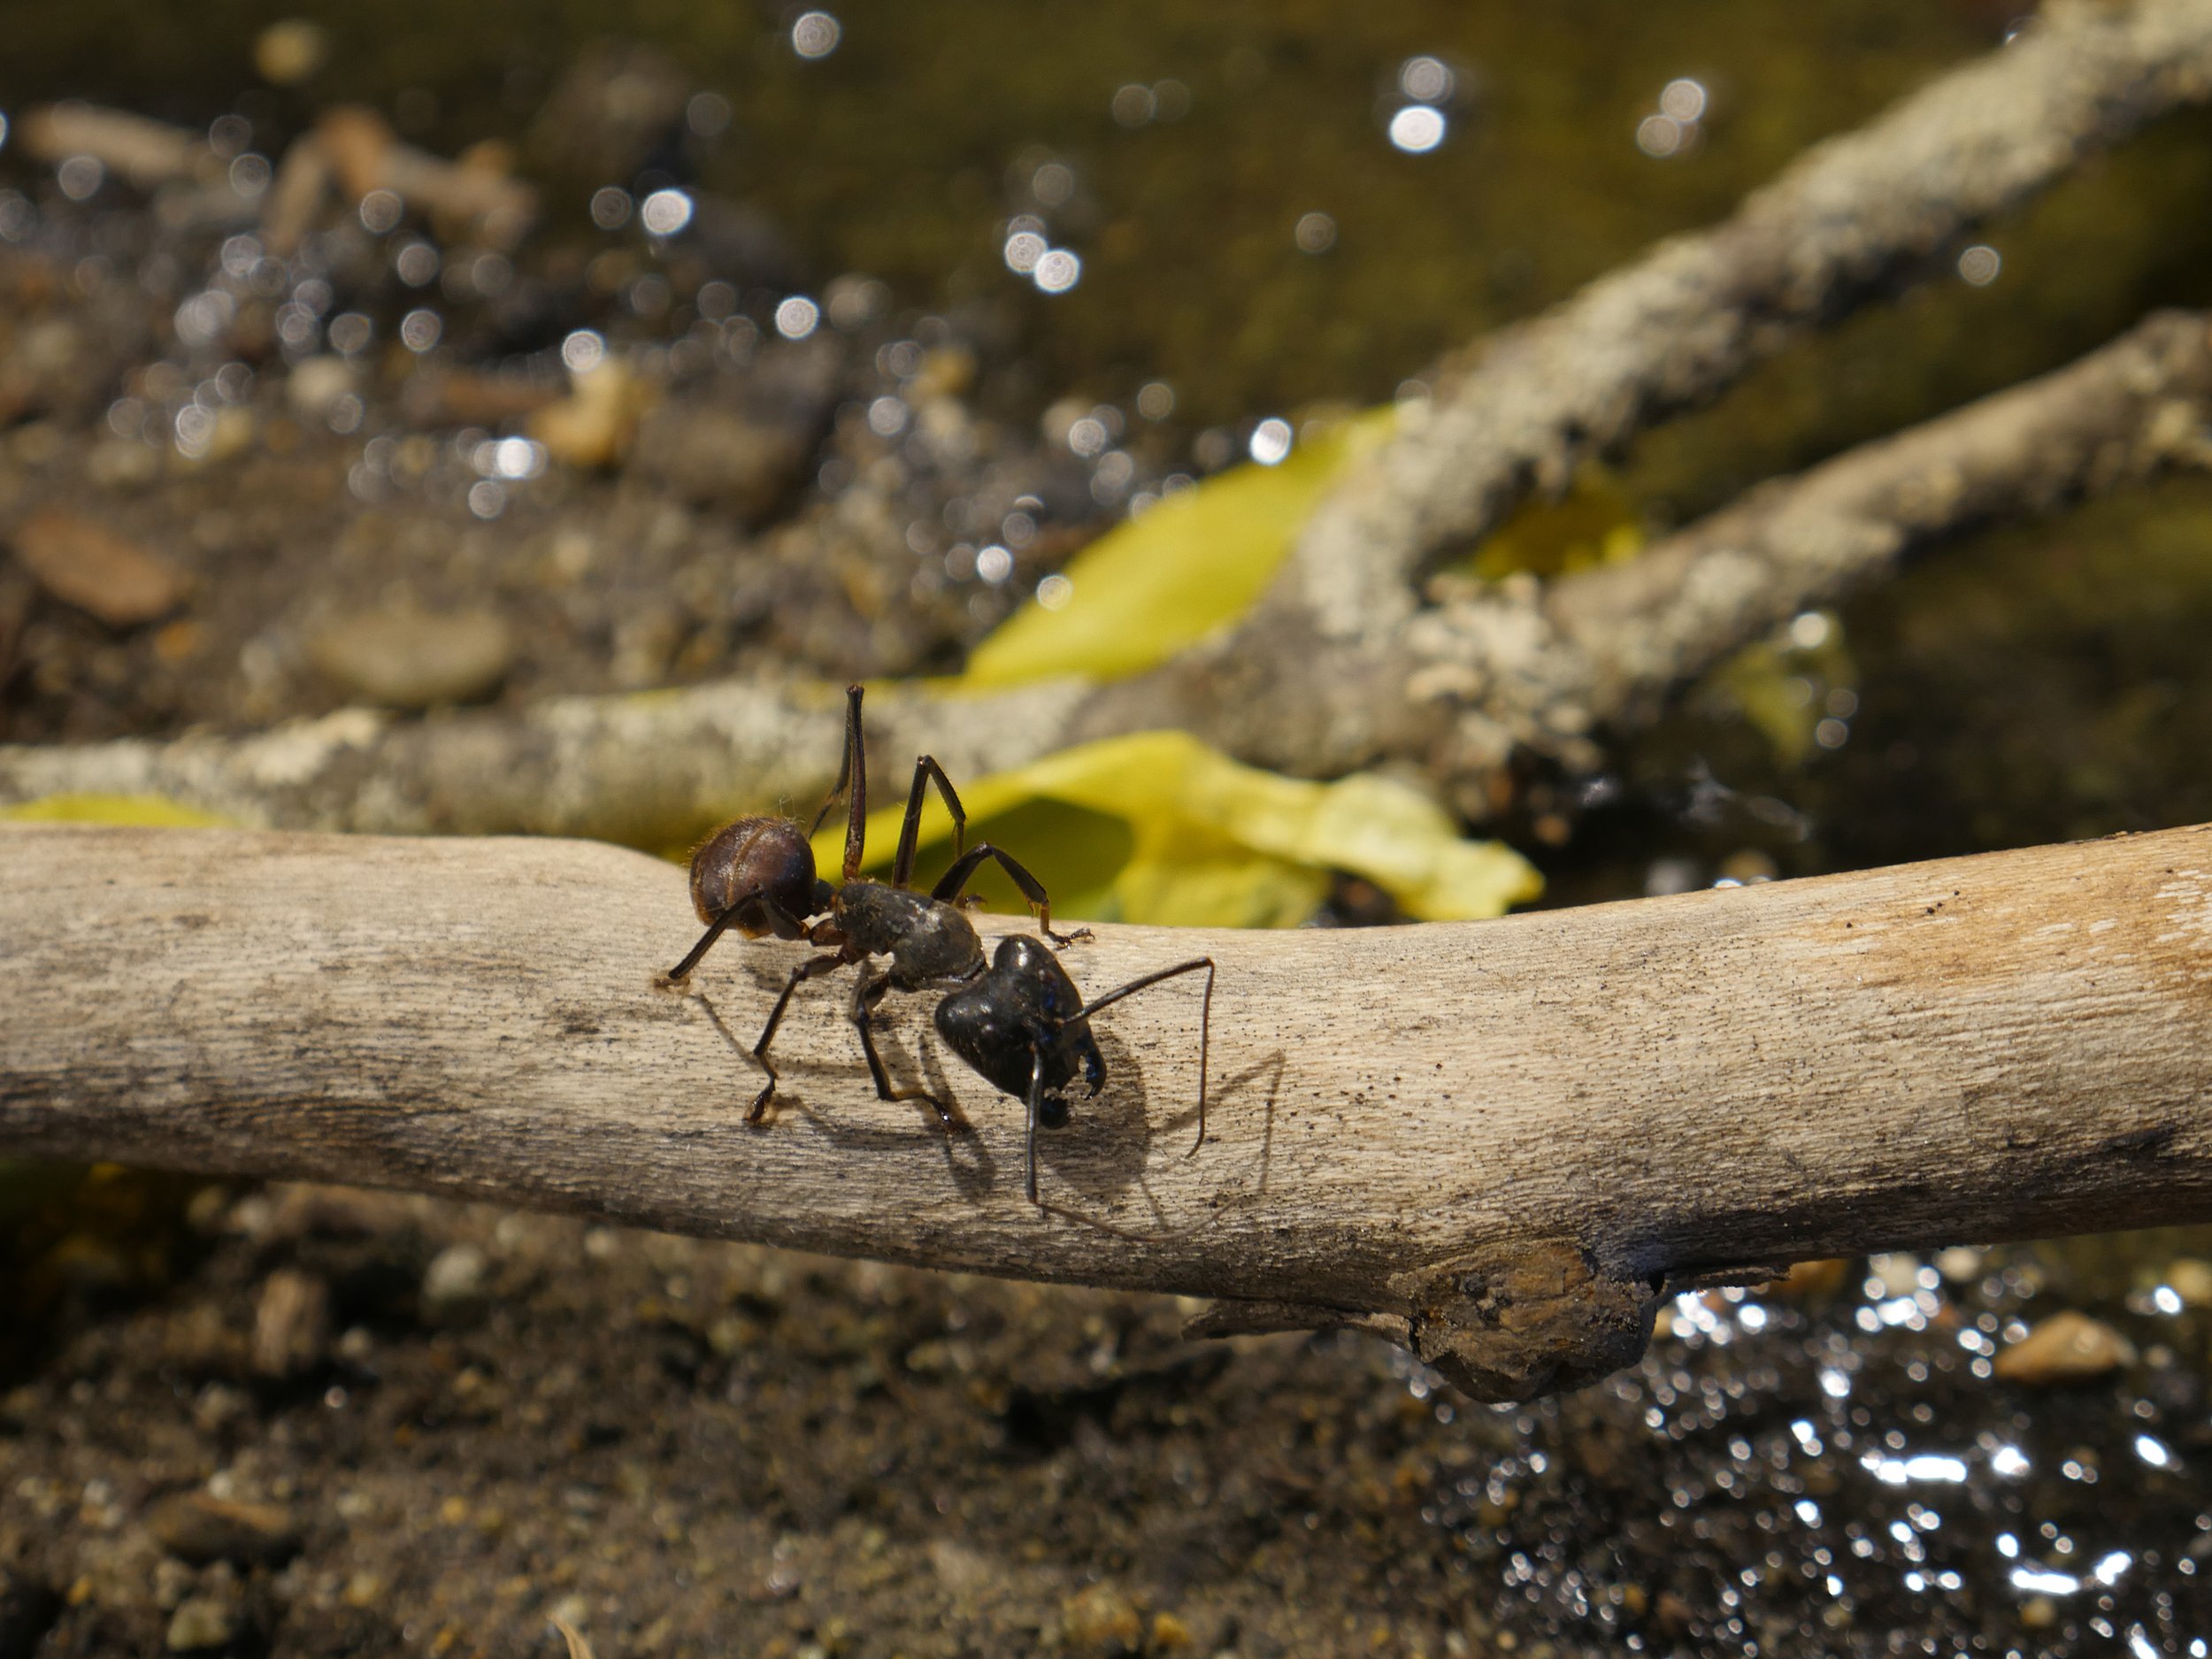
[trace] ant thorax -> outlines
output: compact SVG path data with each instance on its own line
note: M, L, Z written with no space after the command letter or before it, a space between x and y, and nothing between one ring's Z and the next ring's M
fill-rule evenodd
M983 971L985 965L979 937L965 915L953 905L912 891L867 879L849 880L837 894L833 918L838 930L861 952L890 956L889 979L896 988L910 992L935 981L971 979Z

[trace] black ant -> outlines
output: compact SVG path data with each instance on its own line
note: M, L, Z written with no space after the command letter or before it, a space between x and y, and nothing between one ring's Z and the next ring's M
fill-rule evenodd
M848 1007L880 1100L929 1102L949 1132L956 1122L947 1104L925 1090L895 1090L875 1046L869 1018L891 987L904 991L964 985L987 973L979 937L958 903L969 881L986 859L996 860L1028 902L1045 936L1062 945L1088 933L1063 935L1052 932L1047 891L1024 866L987 841L964 849L964 811L948 778L933 757L918 757L890 882L861 878L866 810L866 768L861 716L863 688L849 686L843 753L839 777L813 825L818 830L841 793L848 793L848 826L841 888L818 878L810 837L794 820L764 816L740 818L714 833L694 854L689 879L695 907L708 931L664 979L681 982L726 930L835 948L795 966L752 1052L769 1077L748 1113L748 1123L760 1123L780 1079L765 1054L797 987L819 974L879 955L890 957L889 968L872 975L863 965ZM910 890L926 787L933 782L953 818L956 858L927 895Z
M1036 1135L1039 1125L1056 1129L1066 1124L1070 1107L1057 1094L1073 1081L1079 1065L1094 1097L1106 1080L1104 1061L1088 1024L1091 1016L1125 996L1168 979L1203 968L1208 975L1202 1007L1197 1137L1190 1153L1204 1143L1207 1060L1215 964L1205 956L1142 976L1087 1003L1054 953L1031 938L1012 935L1001 941L990 967L972 983L941 998L934 1013L934 1025L944 1040L971 1067L1006 1094L1027 1101L1026 1195L1041 1209L1036 1175Z

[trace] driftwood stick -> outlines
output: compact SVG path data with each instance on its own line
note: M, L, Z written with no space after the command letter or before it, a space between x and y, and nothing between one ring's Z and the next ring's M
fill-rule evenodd
M338 829L373 833L529 833L583 835L639 846L678 846L733 815L817 803L833 780L845 701L842 685L760 679L648 693L548 698L521 711L469 711L428 721L355 709L242 736L197 733L170 741L128 739L78 746L0 746L0 804L84 794L165 796L255 827ZM1068 681L972 699L935 696L926 685L872 687L867 709L872 741L882 753L931 753L964 779L1018 765L1066 744L1085 687Z
M888 998L884 1048L895 1076L948 1089L968 1128L949 1140L926 1107L875 1098L834 982L802 994L779 1040L782 1102L763 1128L741 1121L757 1075L744 1052L800 946L726 944L680 993L655 984L695 932L680 870L599 844L46 827L0 830L0 1155L124 1160L223 1174L338 1179L579 1210L657 1227L1000 1274L1232 1298L1215 1325L1356 1324L1405 1341L1474 1394L1511 1398L1577 1383L1636 1357L1667 1286L1809 1256L2212 1217L2212 826L1462 926L1245 934L1109 927L1064 955L1081 984L1099 988L1203 950L1218 960L1208 1140L1192 1156L1199 991L1181 981L1127 1000L1098 1022L1110 1081L1044 1145L1042 1214L1022 1197L1022 1111L957 1064L928 1026L928 996Z

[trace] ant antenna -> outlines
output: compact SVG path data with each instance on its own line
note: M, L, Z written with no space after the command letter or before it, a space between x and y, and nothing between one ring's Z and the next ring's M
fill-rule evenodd
M664 977L670 983L684 980L726 930L735 922L741 909L748 903L760 897L764 890L758 887L749 890L718 913L703 935L681 961Z
M1202 957L1148 974L1097 998L1064 1023L1072 1025L1133 993L1174 977L1204 968L1208 975L1202 1006L1201 1078L1198 1099L1198 1135L1187 1156L1194 1156L1202 1145L1205 1133L1208 1057L1210 1041L1210 1001L1214 987L1216 966L1211 957ZM1033 1145L1035 1109L1033 1102L1031 1132L1033 1145Z

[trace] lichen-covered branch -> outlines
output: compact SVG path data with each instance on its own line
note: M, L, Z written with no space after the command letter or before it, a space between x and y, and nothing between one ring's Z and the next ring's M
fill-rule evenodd
M655 983L695 933L680 871L607 846L543 840L401 839L48 826L0 829L0 1156L113 1160L224 1174L339 1179L576 1210L663 1228L1007 1275L1230 1298L1217 1325L1352 1323L1404 1340L1474 1394L1510 1398L1576 1383L1637 1356L1667 1285L1806 1257L2212 1217L2212 826L1474 924L1269 934L1106 927L1063 958L1094 990L1204 950L1217 961L1207 1137L1194 1155L1201 1000L1194 979L1146 991L1097 1018L1110 1081L1045 1140L1041 1212L1024 1198L1022 1113L938 1042L926 995L885 1001L881 1040L894 1076L947 1095L964 1126L949 1138L925 1105L878 1100L846 1017L846 980L804 987L778 1038L782 1103L762 1127L743 1121L760 1073L745 1052L803 945L726 942L680 993Z
M1770 482L1624 564L1595 567L1541 588L1529 580L1484 589L1465 583L1402 628L1398 644L1409 699L1453 711L1454 725L1432 757L1444 775L1477 782L1520 745L1587 765L1595 760L1587 735L1600 726L1631 726L1655 715L1667 693L1806 607L1832 603L1888 575L1907 553L1990 519L2048 511L2078 497L2141 481L2166 467L2212 464L2212 320L2199 313L2165 312L2074 364L1900 434L1858 448L1796 477Z
M1546 314L1476 343L1449 372L1425 411L1359 466L1315 516L1271 598L1273 607L1298 612L1321 638L1386 642L1417 604L1412 584L1435 553L1483 536L1532 487L1563 487L1580 460L1620 444L1659 414L1710 396L1812 323L1830 321L1899 273L1943 251L1963 230L2062 176L2085 156L2174 108L2212 97L2212 0L2139 0L2124 4L2052 3L2001 50L1953 71L1862 128L1817 145L1712 229L1670 239Z

